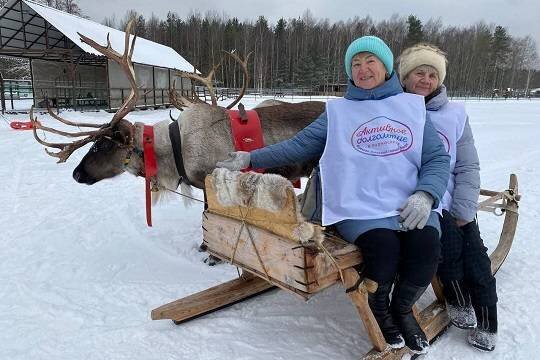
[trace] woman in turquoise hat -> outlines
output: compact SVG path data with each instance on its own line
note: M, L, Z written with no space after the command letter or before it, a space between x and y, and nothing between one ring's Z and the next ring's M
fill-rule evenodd
M423 96L404 93L393 67L394 58L391 50L379 37L365 36L352 41L345 55L345 68L348 78L348 87L344 97L327 101L326 112L291 139L250 152L236 152L216 166L238 171L249 166L256 168L272 168L319 158L320 175L322 186L321 221L324 226L334 225L345 240L355 244L362 250L365 266L364 275L378 283L377 290L368 296L369 304L387 342L393 348L407 346L416 353L425 353L429 345L425 335L413 315L412 307L427 287L435 274L440 255L440 224L436 210L445 191L449 176L449 157L431 123L427 120ZM389 297L393 284L394 288L391 303Z

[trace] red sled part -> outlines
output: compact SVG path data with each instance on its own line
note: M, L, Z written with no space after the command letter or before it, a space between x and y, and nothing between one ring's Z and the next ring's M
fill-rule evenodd
M11 128L15 129L16 130L31 130L33 127L32 122L30 121L25 122L21 121L14 121L10 123ZM39 122L38 123L40 126Z

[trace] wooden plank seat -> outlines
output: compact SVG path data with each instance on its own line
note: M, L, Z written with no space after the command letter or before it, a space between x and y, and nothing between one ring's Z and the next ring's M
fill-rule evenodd
M203 214L203 243L209 253L242 269L242 277L162 306L152 311L152 319L172 319L176 324L256 295L273 287L277 287L305 300L335 283L341 282L363 321L368 335L374 348L364 358L399 359L409 351L407 347L394 351L387 346L367 302L368 291L375 291L377 284L361 278L358 271L362 263L362 256L358 248L321 228L314 227L313 237L317 241L301 241L298 237L298 228L306 225L298 215L296 198L292 189L287 189L285 206L278 212L244 206L221 205L211 178L206 179L206 198L208 207ZM511 174L509 189L502 192L482 190L478 209L505 215L503 227L497 248L491 255L493 273L497 271L504 261L510 249L517 224L519 199L516 176ZM440 286L435 278L432 283L437 299L425 309L415 313L420 324L430 341L434 339L450 325L446 312Z

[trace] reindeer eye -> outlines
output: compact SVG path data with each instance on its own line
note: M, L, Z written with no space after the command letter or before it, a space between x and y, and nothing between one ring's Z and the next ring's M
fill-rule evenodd
M110 141L97 141L99 142L95 142L91 149L92 152L107 151L111 150L113 143Z

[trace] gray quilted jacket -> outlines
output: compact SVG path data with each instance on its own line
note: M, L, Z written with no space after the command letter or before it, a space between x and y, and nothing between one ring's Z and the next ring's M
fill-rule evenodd
M450 210L451 215L455 218L465 220L469 222L473 220L477 211L477 205L480 189L479 159L472 132L468 118L467 118L462 136L457 142L456 147L456 161L453 173L455 176L455 184L452 204ZM431 99L426 104L427 114L427 118L430 119L430 112L435 112L447 105L449 101L447 95L446 89L443 84L440 90L440 93Z

